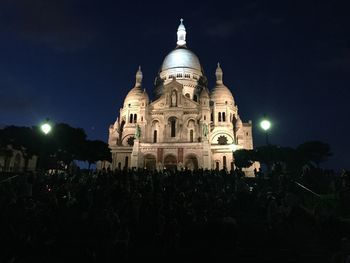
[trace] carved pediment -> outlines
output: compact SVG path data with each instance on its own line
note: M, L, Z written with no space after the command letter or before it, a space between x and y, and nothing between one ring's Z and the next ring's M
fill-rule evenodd
M160 98L150 104L150 109L160 109L165 107L166 101L165 102L165 97L163 94Z
M194 109L198 108L198 103L188 98L183 95L183 102L184 102L183 104L184 108Z
M178 90L177 91L182 93L183 85L181 83L177 82L175 78L173 80L165 85L164 88L165 93L166 93L174 89Z

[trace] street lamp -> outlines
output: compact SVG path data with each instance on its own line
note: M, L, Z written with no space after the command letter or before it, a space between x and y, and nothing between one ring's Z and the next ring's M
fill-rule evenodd
M44 167L44 160L43 160L45 155L46 147L46 140L48 139L43 138L40 152L38 164L39 169L43 169ZM40 125L40 129L41 131L45 136L46 137L52 130L52 126L47 118L46 121Z
M43 123L40 127L42 132L46 135L50 133L52 129L52 126L47 122Z
M271 123L268 119L264 118L260 123L260 127L265 131L266 139L266 145L269 145L268 136L268 131L271 127Z

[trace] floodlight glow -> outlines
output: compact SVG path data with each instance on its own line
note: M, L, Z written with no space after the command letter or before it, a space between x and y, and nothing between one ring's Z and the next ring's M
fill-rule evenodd
M261 121L260 125L262 129L266 131L270 129L271 125L271 122L267 120L262 120L264 121Z
M43 124L42 123L41 128L42 132L46 135L46 134L50 133L50 132L52 129L51 125L47 123Z
M237 145L235 144L231 144L230 147L232 152L233 152L237 150Z

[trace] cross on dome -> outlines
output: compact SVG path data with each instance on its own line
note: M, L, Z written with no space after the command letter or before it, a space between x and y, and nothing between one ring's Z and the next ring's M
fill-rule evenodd
M223 84L223 72L220 66L220 65L219 61L217 64L217 68L215 73L216 77L216 83L219 84Z
M180 20L180 24L178 28L177 35L177 45L180 46L185 46L186 44L186 30L184 25L183 24L183 20L182 17Z
M141 70L141 66L140 65L136 74L136 79L135 86L141 86L142 82L143 75Z

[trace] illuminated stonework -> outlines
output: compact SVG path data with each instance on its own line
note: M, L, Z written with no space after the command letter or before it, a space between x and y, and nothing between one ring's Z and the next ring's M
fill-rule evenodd
M152 169L175 168L179 169L183 168L194 169L198 168L211 169L221 169L225 167L230 170L234 167L232 149L253 149L252 132L252 122L242 123L238 113L238 109L230 89L223 83L223 71L218 63L216 73L216 83L213 89L209 92L206 78L199 60L197 56L187 48L185 27L181 21L178 31L178 38L177 47L166 56L156 78L154 90L156 100L150 101L145 89L142 88L142 75L141 68L137 71L135 85L128 93L120 110L120 116L109 129L109 146L112 151L113 160L111 165L111 169L117 169L137 167Z

